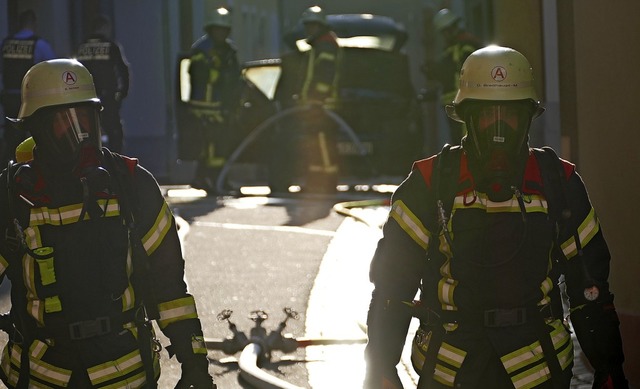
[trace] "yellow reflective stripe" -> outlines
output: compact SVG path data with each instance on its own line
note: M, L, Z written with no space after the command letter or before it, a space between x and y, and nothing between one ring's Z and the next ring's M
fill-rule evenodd
M439 301L441 302L443 310L457 310L454 300L454 293L455 289L458 285L458 281L451 278L442 278L438 283L438 293Z
M166 202L163 202L163 205L156 219L154 224L151 228L142 238L143 245L148 255L151 255L158 247L167 233L169 231L173 221L173 216Z
M42 247L40 231L38 227L29 227L24 230L25 238L28 247L33 250Z
M537 340L535 343L526 346L512 352L502 357L501 360L507 372L511 373L522 368L523 367L537 362L544 358L544 357L540 343Z
M197 336L193 335L191 340L192 348L194 354L207 354L207 350L205 342L203 336Z
M529 366L528 369L512 377L515 388L532 388L549 379L549 370L539 341L537 341L500 358L506 370L509 374ZM554 329L550 334L555 351L561 350L555 355L550 357L557 357L563 370L567 368L573 360L573 345L569 333L564 326L561 320L557 319L549 323Z
M546 362L543 362L523 372L512 377L512 381L514 385L515 389L528 389L533 388L548 380L550 377L550 372Z
M160 317L158 323L161 329L163 329L168 325L174 322L187 319L198 318L195 303L193 296L188 296L179 299L159 304L158 307Z
M9 382L15 386L17 383L20 367L21 369L21 360L22 348L16 344L14 344L11 349L11 355L6 354L8 349L5 345L5 354L3 355L3 359L6 355L6 360L9 367L8 367L11 371L11 376L15 377L15 380L12 381L10 378ZM15 370L13 368L15 365Z
M443 342L439 350L437 358L442 361L456 368L460 368L465 358L467 353L463 350L453 346L447 343Z
M32 344L29 351L30 355L30 359L29 366L31 375L45 382L59 386L66 387L71 377L71 370L69 370L54 366L41 360L48 347L43 341L35 340Z
M519 203L515 195L510 199L502 202L494 202L489 200L486 194L477 192L473 192L457 196L454 200L453 209L470 209L468 208L482 209L489 213L499 213L510 212L517 213L521 212ZM547 202L545 198L539 195L531 194L523 194L523 202L527 213L539 212L543 213L547 213ZM474 202L473 196L477 196Z
M109 361L89 368L87 370L90 379L93 385L99 384L128 374L138 369L143 369L141 357L138 350L135 350L113 361Z
M335 62L336 60L336 55L330 52L322 51L318 56L316 60L316 62L323 61L328 61Z
M58 208L39 207L35 208L31 208L29 226L35 226L47 224L52 225L67 225L73 223L78 222L82 210L83 204L79 203L65 206ZM100 199L96 201L100 207L105 213L105 217L113 217L119 215L119 207L117 199ZM88 220L90 218L88 213L85 213L84 220Z
M0 276L4 274L6 271L9 265L8 261L0 254Z
M428 247L431 236L431 234L420 221L409 209L403 201L399 200L393 203L391 208L390 215L409 236L419 245L426 250Z
M136 388L143 387L143 385L146 381L146 374L144 370L140 372L119 382L109 385L105 386L101 386L100 389L121 389Z
M455 371L439 364L436 364L434 373L433 374L433 379L437 381L446 386L453 387L454 382L456 373Z
M323 93L325 93L329 92L332 85L325 83L318 82L315 86L316 91Z
M591 208L590 212L577 229L579 239L581 247L585 247L595 235L596 235L600 228L599 220L595 212L594 208ZM562 251L568 260L577 254L577 247L574 236L571 236L568 240L561 244Z
M546 277L544 281L541 283L540 288L541 291L543 296L542 300L538 303L538 306L542 306L548 304L550 301L548 294L553 288L554 286L554 282L548 277Z

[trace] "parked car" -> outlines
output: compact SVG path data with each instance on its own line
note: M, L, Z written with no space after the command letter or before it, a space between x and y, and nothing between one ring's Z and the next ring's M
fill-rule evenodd
M342 51L338 82L338 100L323 108L325 113L334 119L340 130L335 145L340 156L340 180L350 181L378 176L404 176L409 171L412 162L422 155L424 140L418 96L411 83L408 56L401 51L407 39L407 34L403 27L388 17L364 14L328 15L328 22L337 36ZM254 178L262 177L268 182L270 159L282 152L283 145L273 142L272 135L279 128L304 123L304 116L310 113L309 107L301 106L297 100L304 78L309 49L305 41L303 25L299 24L284 36L284 41L291 50L279 58L251 61L244 64L242 93L233 119L232 134L235 151L231 156L228 163L242 165L253 164L257 173ZM188 99L188 57L180 57L178 118L179 157L188 159L187 141L189 128ZM305 137L304 128L290 132L293 136ZM302 167L292 178L293 182L305 171Z

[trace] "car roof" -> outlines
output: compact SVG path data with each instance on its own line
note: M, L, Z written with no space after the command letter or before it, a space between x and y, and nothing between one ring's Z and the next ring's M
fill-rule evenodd
M338 14L334 15L327 15L327 21L329 25L339 38L349 38L361 36L388 37L392 37L394 42L390 50L397 51L401 49L407 41L408 37L406 30L402 24L389 17L385 16L368 14ZM283 38L285 43L292 49L297 50L298 47L296 42L305 38L304 27L300 20L290 31L285 34Z

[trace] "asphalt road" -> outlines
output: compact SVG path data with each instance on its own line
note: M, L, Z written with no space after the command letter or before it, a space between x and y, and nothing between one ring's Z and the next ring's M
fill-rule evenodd
M284 317L283 308L290 307L299 313L299 320L288 320L285 332L297 337L365 338L361 325L365 320L370 288L367 278L368 261L381 231L339 214L332 210L337 201L335 197L296 198L287 200L263 197L189 199L169 196L169 201L175 215L186 222L181 228L183 234L188 229L184 241L184 256L187 264L186 275L189 286L196 299L206 338L222 338L231 335L226 323L216 320L216 315L225 308L233 311L232 321L247 334L255 324L247 317L250 312L261 309L270 316L263 324L267 331L273 330ZM286 355L277 351L272 354L271 362L263 366L264 370L299 387L316 388L356 387L360 385L363 370L362 345L346 346L308 347ZM237 354L230 356L218 351L210 351L209 356L211 361L210 370L220 388L249 388L238 376ZM160 388L170 387L179 377L178 364L164 359ZM345 377L345 373L355 382L343 387L344 381L337 385L331 378ZM369 219L380 221L385 212L370 214Z

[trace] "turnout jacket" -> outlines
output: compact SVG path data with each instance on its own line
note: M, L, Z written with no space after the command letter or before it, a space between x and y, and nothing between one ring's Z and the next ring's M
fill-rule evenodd
M410 174L394 193L390 212L370 267L370 278L375 286L368 315L367 376L368 388L380 388L384 378L400 386L396 372L412 315L420 317L421 326L413 343L412 362L421 377L419 387L486 387L482 380L491 364L505 371L511 382L492 382L493 387L531 388L551 380L568 379L573 362L573 344L563 314L558 282L559 275L563 274L571 307L571 320L582 347L597 372L621 368L623 358L617 318L608 281L610 255L599 222L584 185L573 164L562 160L558 175L563 182L568 207L562 222L556 222L550 209L550 188L545 183L538 154L530 152L518 196L503 202L493 202L476 189L473 177L468 168L466 156L460 148L449 151L459 168L439 180L453 182L452 199L441 198L443 204L454 200L444 215L445 223L439 223L436 188L436 166L442 154L415 163ZM585 288L596 284L600 295L591 302L585 296ZM413 301L419 290L420 303Z
M18 239L5 238L0 246L0 275L11 280L12 317L15 328L2 354L0 375L8 386L12 388L25 373L31 387L62 388L88 379L93 388L142 388L146 383L144 360L137 337L143 333L138 324L146 319L140 304L142 295L154 297L146 299L147 311L158 311L154 318L162 332L169 337L180 362L207 355L194 299L189 293L184 280L184 264L174 218L153 176L133 159L113 154L104 148L109 175L107 180L89 182L90 201L83 199L81 180L61 177L50 179L41 173L47 168L32 162L7 169L0 175L0 222L7 237L18 235ZM138 243L141 248L147 269L137 264L131 248ZM159 377L158 348L152 355L154 378ZM134 227L127 222L127 209L135 208L134 201L140 204L134 212ZM150 287L150 292L142 291L141 281ZM128 178L132 180L128 186L121 182ZM21 239L28 249L18 247Z

